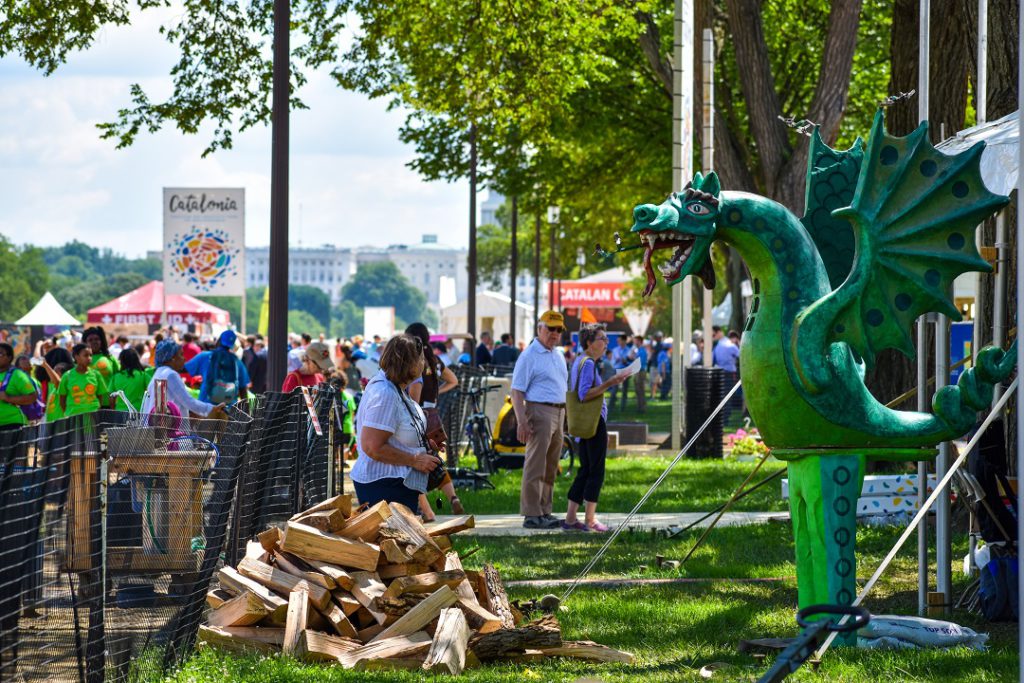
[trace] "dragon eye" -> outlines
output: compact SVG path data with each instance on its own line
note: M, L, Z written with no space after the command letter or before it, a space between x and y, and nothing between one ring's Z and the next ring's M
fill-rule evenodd
M693 202L688 204L686 208L691 213L698 216L710 214L710 209L705 205L699 202Z

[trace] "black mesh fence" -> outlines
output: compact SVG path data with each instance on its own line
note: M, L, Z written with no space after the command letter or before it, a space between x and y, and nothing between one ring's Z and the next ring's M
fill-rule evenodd
M459 457L470 452L470 444L466 430L467 418L478 408L483 411L485 396L478 393L481 387L485 385L490 374L485 370L463 365L450 367L459 379L459 386L455 389L439 396L438 409L449 440L449 447L447 451L447 467L458 467Z
M242 409L229 409L227 419L142 418L111 410L42 425L0 430L0 681L99 682L152 679L190 651L205 608L205 597L213 572L226 561L233 563L247 540L270 524L341 491L340 464L331 446L335 397L327 386L308 391L316 420L312 420L302 393L266 395Z

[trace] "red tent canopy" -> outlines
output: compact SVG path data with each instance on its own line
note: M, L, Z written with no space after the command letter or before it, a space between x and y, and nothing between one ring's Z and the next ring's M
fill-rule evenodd
M115 324L159 324L164 304L163 299L163 283L159 281L152 281L143 286L102 305L88 310L88 323ZM167 295L166 301L167 323L175 324L211 323L226 326L229 322L229 312L187 295Z

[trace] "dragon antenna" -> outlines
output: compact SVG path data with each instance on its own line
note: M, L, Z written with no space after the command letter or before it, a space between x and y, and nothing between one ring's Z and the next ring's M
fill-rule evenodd
M908 100L916 94L916 90L913 89L908 92L900 92L889 96L878 104L879 107L888 107L905 100Z
M622 244L622 239L619 233L615 232L613 236L615 241L616 247L621 248Z
M788 127L795 130L799 134L811 137L812 133L819 125L807 119L803 119L797 120L793 117L785 117L781 115L778 115L778 119L784 123Z

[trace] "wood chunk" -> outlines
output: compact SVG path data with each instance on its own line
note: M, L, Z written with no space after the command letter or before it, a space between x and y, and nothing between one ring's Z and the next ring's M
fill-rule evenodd
M502 657L507 653L535 649L561 647L562 643L560 629L556 618L552 615L546 615L519 628L501 629L485 634L474 636L470 641L469 648L482 661L489 661Z
M336 586L335 581L329 577L316 571L310 571L305 569L301 560L282 551L278 551L274 556L275 565L281 570L298 578L306 580L313 584L321 586L327 590L333 590Z
M343 654L340 659L342 664L345 668L355 668L362 660L376 660L414 657L425 653L430 649L431 639L427 632L419 631L411 634L372 641L367 644Z
M455 588L456 593L463 599L478 603L477 597L470 584L468 575ZM448 552L445 556L445 564L444 568L446 571L457 570L461 570L465 573L459 555L454 552Z
M388 562L398 564L408 563L413 561L412 557L404 552L395 539L391 538L386 538L380 541L380 548Z
M324 610L318 612L326 621L334 632L341 636L349 638L356 638L357 634L357 630L345 614L341 607L333 602L329 602Z
M435 572L397 578L389 585L384 593L385 597L399 597L407 593L434 593L440 586L445 585L453 589L460 585L465 579L465 573L461 570L451 570L449 571Z
M438 546L442 551L442 552L446 553L452 550L452 543L450 537L446 535L440 535L433 537Z
M216 627L241 626L249 626L257 623L267 616L269 611L259 597L247 591L240 595L232 598L216 609L210 612L208 616L208 625Z
M257 539L266 552L272 552L278 549L281 539L281 530L277 527L271 527L257 535Z
M472 629L479 634L485 634L498 630L502 628L502 620L479 604L474 596L471 600L460 595L458 599L457 605L461 610L466 618L468 623Z
M341 511L346 519L352 515L352 503L351 494L341 494L317 504L312 507L293 516L289 521L297 521L302 517L314 513L326 510L337 509Z
M386 526L391 529L402 533L410 539L410 546L404 550L417 561L429 565L443 554L420 521L407 507L399 503L390 503L391 514Z
M299 635L294 652L296 657L305 661L314 662L327 662L340 663L342 655L361 647L362 643L353 639L335 636L311 630L304 630Z
M565 641L560 647L542 648L539 651L548 657L565 657L601 663L621 663L630 664L634 663L634 657L631 653L614 649L589 641Z
M229 600L234 596L234 594L222 588L215 588L208 591L206 595L206 604L212 609L216 609Z
M353 583L352 594L359 602L365 608L370 612L378 624L383 624L387 616L375 608L374 604L376 599L384 595L387 589L375 572L352 572Z
M198 633L198 640L209 645L228 651L242 653L248 651L253 652L272 653L280 651L283 638L284 630L277 628L245 627L222 627L200 626Z
M218 577L221 587L228 592L238 595L248 591L258 596L271 613L271 618L283 624L287 609L288 601L274 593L263 585L247 577L242 576L238 571L230 567L225 567L218 571Z
M258 541L249 541L246 545L246 551L244 556L260 561L267 561L268 553Z
M378 537L380 526L392 516L392 512L386 501L380 501L375 505L346 521L344 528L338 534L343 537L369 542L375 541Z
M454 604L457 599L456 595L448 586L444 585L388 627L370 642L374 642L396 636L411 634L422 629L437 617L441 610Z
M463 612L456 608L448 608L441 611L433 641L422 669L436 673L460 674L465 667L467 647L470 636L470 629Z
M284 638L282 645L282 651L287 654L294 653L298 645L301 634L306 630L310 606L310 597L304 590L295 590L290 594Z
M306 514L295 520L324 532L328 532L335 533L342 530L346 525L345 517L340 509L332 509Z
M376 568L380 553L379 546L323 532L300 523L289 522L282 549L307 560L320 560L343 567L350 567L370 571Z
M320 560L311 560L305 559L304 563L314 570L328 577L335 582L336 586L348 591L353 587L353 581L349 573L340 567Z
M515 627L515 617L498 571L493 565L486 562L481 575L486 586L489 603L481 601L482 605L501 619L503 628L510 629Z
M249 558L245 558L238 564L238 571L243 575L261 584L282 595L286 595L297 590L304 590L317 608L324 608L330 599L330 592L320 586L315 585L264 563L255 561Z
M357 639L364 643L368 643L386 628L383 624L374 623L358 631Z
M429 568L426 564L415 562L411 562L406 564L382 565L378 566L378 574L382 580L387 580L405 576L423 573L427 572Z
M382 612L391 617L400 617L409 611L417 604L428 596L421 594L407 594L400 597L393 598L385 596L378 598L376 602L376 607Z
M454 534L467 529L475 528L475 519L473 515L468 515L454 518L438 524L428 527L427 530L430 536L435 537Z
M332 601L339 606L347 617L351 617L361 606L357 599L349 592L341 589L337 589L332 592Z

